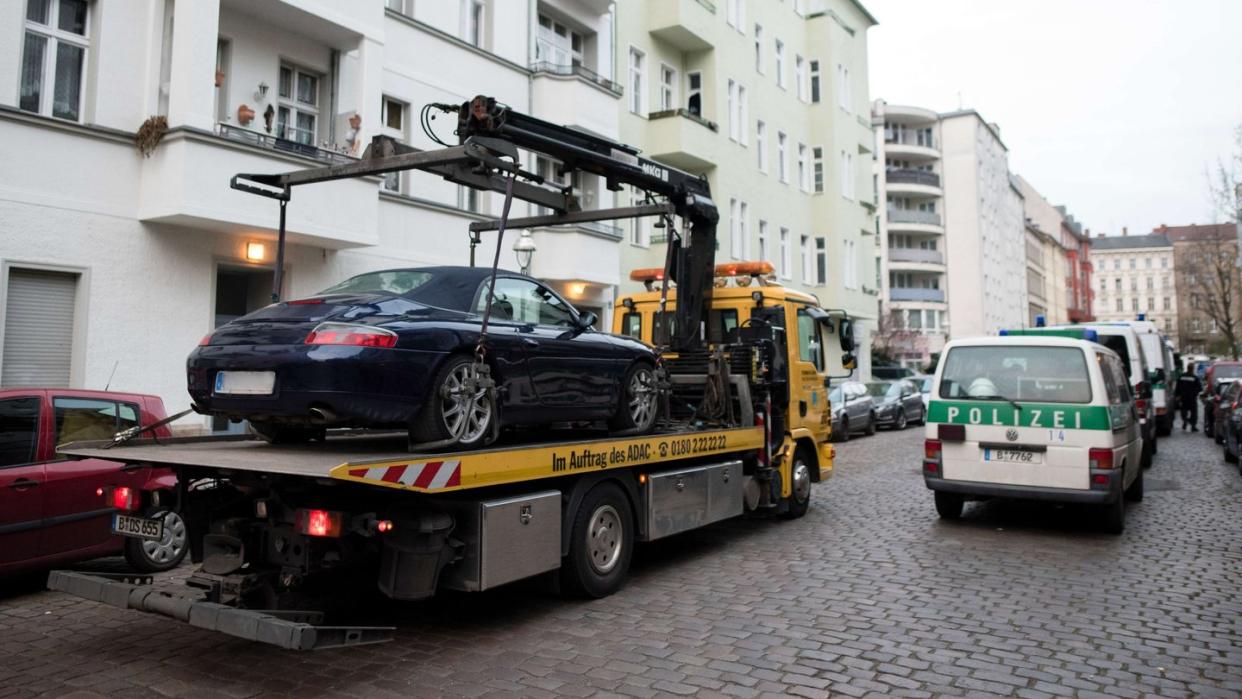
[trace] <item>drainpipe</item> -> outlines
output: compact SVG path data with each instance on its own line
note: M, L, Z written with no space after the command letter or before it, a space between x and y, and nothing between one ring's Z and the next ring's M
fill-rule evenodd
M332 48L330 64L332 68L332 74L330 82L329 117L329 126L328 141L334 148L337 144L336 136L337 130L337 120L341 53L338 49Z

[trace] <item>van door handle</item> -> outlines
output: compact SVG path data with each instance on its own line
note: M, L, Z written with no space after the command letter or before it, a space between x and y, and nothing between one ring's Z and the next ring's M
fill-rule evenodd
M538 347L540 343L536 340L531 338L523 338L522 341L525 346L530 347Z
M21 492L35 488L40 484L37 481L23 478L19 478L9 485L10 489Z

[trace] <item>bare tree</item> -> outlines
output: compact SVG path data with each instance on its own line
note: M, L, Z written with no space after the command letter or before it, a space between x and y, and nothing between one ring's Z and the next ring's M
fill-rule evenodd
M926 346L927 338L918 331L907 329L901 310L878 314L876 331L872 334L872 366L880 366L897 364L903 355L913 352L921 352Z
M1234 360L1239 358L1238 336L1242 326L1238 319L1242 294L1242 281L1239 277L1238 237L1236 228L1232 231L1215 226L1206 228L1210 233L1197 237L1185 256L1186 269L1192 288L1196 287L1202 291L1196 294L1198 309L1214 322L1228 343L1228 351ZM1227 161L1218 159L1215 169L1209 176L1209 192L1217 218L1236 225L1242 222L1242 126L1235 128L1235 150Z

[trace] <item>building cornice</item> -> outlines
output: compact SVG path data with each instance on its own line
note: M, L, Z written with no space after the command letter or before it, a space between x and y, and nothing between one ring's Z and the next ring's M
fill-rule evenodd
M531 71L524 66L499 56L485 49L476 46L456 36L424 22L408 16L390 8L385 8L387 17L401 22L411 27L452 44L457 47L470 52L526 76L531 76Z
M23 124L39 128L43 128L133 146L135 133L103 126L73 122L32 113L6 105L0 105L0 119Z

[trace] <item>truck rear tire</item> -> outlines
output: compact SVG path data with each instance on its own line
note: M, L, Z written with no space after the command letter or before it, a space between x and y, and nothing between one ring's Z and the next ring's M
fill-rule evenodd
M624 585L631 560L636 532L633 511L626 494L615 482L603 482L590 490L572 515L569 554L562 562L561 571L562 589L571 596L590 598L601 598L615 593Z
M941 519L954 520L961 519L965 501L963 496L959 494L941 491L934 491L935 507Z

